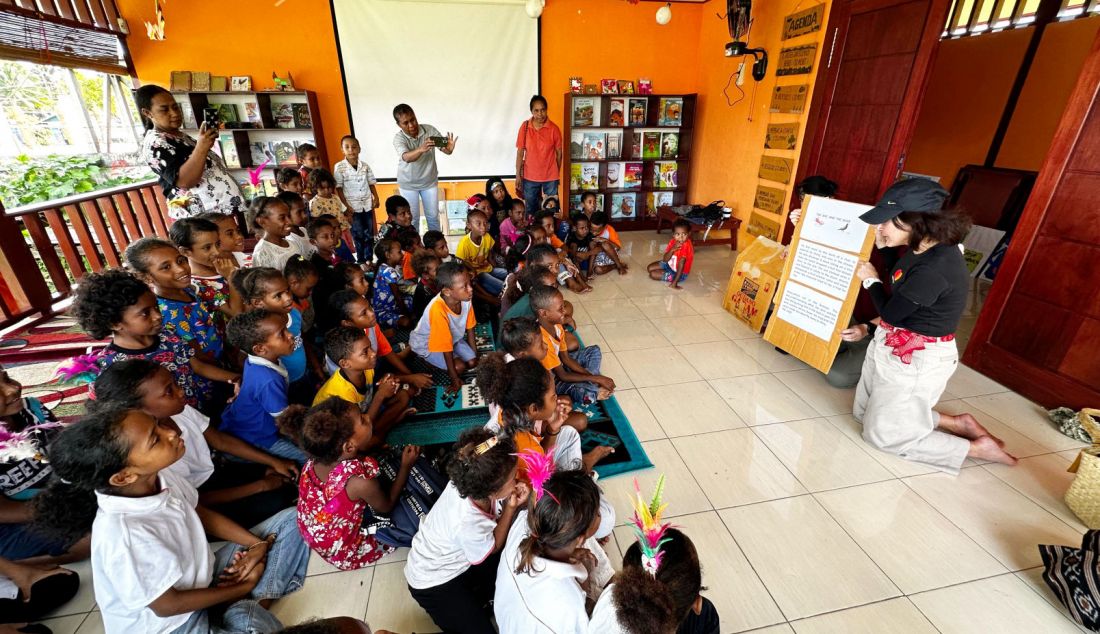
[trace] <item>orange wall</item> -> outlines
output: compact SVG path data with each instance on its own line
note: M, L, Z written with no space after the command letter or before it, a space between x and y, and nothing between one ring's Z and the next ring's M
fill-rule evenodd
M959 169L968 163L983 164L1032 30L1020 29L941 42L920 114L905 170L940 176L944 185L950 187ZM1052 24L1047 27L996 162L997 167L1037 170L1046 154L1065 105L1100 23L1099 17Z
M290 70L298 87L314 91L317 95L329 158L334 162L340 159L339 140L348 130L348 120L329 3L323 0L290 0L275 8L272 0L237 0L232 3L214 0L178 0L162 3L166 22L166 41L153 42L145 36L144 22L154 20L153 3L148 0L115 0L121 15L127 20L131 34L127 39L139 81L168 86L172 70L206 70L217 76L250 75L256 90L272 87L271 74L274 70L282 75Z
M786 185L758 179L757 174L768 123L801 122L799 141L794 151L769 150L768 154L795 159L795 170L805 136L805 118L810 106L809 100L803 115L769 113L770 95L776 85L810 84L811 90L821 62L825 29L785 41L780 40L784 16L808 5L799 0L771 0L753 4L753 20L749 40L751 47L764 47L769 53L769 67L764 80L755 83L746 67L742 99L735 82L726 87L741 60L724 57L724 45L730 40L726 22L715 18L713 10L718 3L709 2L701 24L699 43L699 66L697 119L693 151L694 156L707 158L693 164L688 198L704 203L721 198L734 209L734 215L743 220L742 231L747 227L758 183L787 190L789 200L794 183ZM812 74L777 78L775 72L780 48L804 45L818 41L818 56ZM724 88L735 105L730 106L723 94ZM778 222L784 222L779 216L768 215ZM748 244L743 234L740 245ZM822 23L828 22L828 8Z

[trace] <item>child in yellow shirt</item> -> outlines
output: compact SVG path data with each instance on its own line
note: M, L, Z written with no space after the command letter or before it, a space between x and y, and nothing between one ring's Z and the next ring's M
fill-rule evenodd
M467 219L468 232L458 243L455 254L475 276L476 281L486 292L495 297L499 297L504 288L504 281L507 277L508 271L500 267L494 267L491 257L495 242L488 234L489 222L484 212L479 209L469 211Z

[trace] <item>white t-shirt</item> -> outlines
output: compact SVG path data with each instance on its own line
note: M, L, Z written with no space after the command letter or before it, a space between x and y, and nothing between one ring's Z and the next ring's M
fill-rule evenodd
M474 504L472 500L461 497L453 482L449 482L438 500L421 523L418 531L413 539L405 569L406 580L410 586L416 589L427 589L441 585L459 576L472 565L480 564L492 554L495 542L494 534L497 524L497 518L483 511Z
M209 587L214 577L214 554L207 542L204 530L195 508L198 498L197 490L177 474L162 470L159 475L160 492L149 497L133 498L96 493L99 508L92 527L91 554L95 599L102 613L104 628L107 632L159 633L172 631L185 623L191 614L187 613L160 618L148 606L169 589L186 590Z
M592 611L589 627L591 632L603 634L630 634L619 622L614 600L613 591L615 584L609 584L604 590Z
M294 255L300 255L307 260L311 257L309 241L290 233L286 238L288 247L281 247L272 242L262 239L257 242L252 254L251 266L255 268L264 267L270 267L275 268L281 272L284 268L287 261Z
M171 417L180 429L182 437L186 444L184 455L179 460L164 469L183 477L196 489L206 482L214 471L210 448L204 436L204 432L209 426L209 418L189 405L185 405L182 412Z
M532 634L536 633L571 634L582 634L589 631L589 619L585 609L585 592L581 585L589 575L584 565L565 563L536 557L532 566L537 573L515 573L520 557L519 548L521 541L529 535L528 512L524 510L518 513L508 535L498 568L495 591L494 612L500 632Z

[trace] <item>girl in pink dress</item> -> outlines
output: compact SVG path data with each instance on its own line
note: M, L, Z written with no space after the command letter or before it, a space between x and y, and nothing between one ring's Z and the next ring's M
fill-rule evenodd
M310 457L302 470L299 482L298 525L304 541L327 562L341 570L353 570L369 565L395 549L378 541L365 522L372 513L389 513L397 504L410 472L420 453L420 447L406 446L401 456L401 463L391 486L386 491L378 479L380 467L372 457L360 457L372 438L371 418L351 403L333 396L314 407L292 406L279 418L280 430L293 438Z

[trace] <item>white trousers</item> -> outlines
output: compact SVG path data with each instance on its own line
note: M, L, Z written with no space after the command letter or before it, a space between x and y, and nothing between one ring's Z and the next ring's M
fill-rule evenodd
M957 475L970 447L969 440L936 429L941 415L931 408L937 403L958 364L958 353L955 341L926 343L924 350L913 352L911 364L904 364L884 342L886 330L879 328L867 351L854 401L853 416L863 424L862 437L871 445L883 451Z

